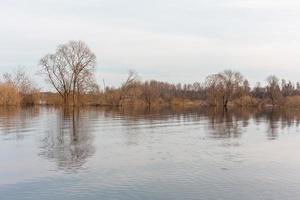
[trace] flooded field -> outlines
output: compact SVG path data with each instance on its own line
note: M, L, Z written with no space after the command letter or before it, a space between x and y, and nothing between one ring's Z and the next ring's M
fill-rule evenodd
M298 200L300 196L300 135L299 131L300 111L272 110L234 110L222 111L202 109L196 110L126 111L92 108L68 111L56 108L39 107L41 108L0 109L0 200L41 200L60 199L65 200L92 199L121 199L130 200L153 199L170 200L195 199L252 200L281 199Z

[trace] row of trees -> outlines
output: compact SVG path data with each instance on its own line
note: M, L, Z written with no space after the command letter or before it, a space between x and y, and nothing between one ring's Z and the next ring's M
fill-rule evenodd
M121 87L116 89L107 87L104 93L114 105L143 104L150 108L152 105L177 104L188 102L194 105L198 105L217 106L226 108L230 105L241 106L262 106L266 105L279 106L287 106L292 104L294 106L300 106L300 83L295 84L290 81L280 80L274 76L269 76L266 80L266 86L262 86L259 82L252 89L248 81L248 80L243 77L241 73L230 70L226 70L220 73L207 76L205 82L202 83L198 82L191 84L176 84L178 85L153 80L149 81L141 81L130 71L128 80Z
M83 41L71 41L63 45L59 45L55 52L45 55L39 62L40 69L39 74L44 76L47 81L55 89L56 93L43 93L41 95L33 82L25 72L19 70L11 74L4 74L0 83L0 105L36 104L39 103L48 104L79 105L86 104L115 106L136 105L149 107L167 105L197 105L218 106L226 108L230 105L247 106L256 106L268 104L274 106L292 104L296 106L300 106L300 83L295 84L290 81L280 80L276 76L271 76L266 79L266 87L258 83L252 89L247 79L240 73L235 71L229 70L207 76L204 82L196 82L192 84L172 84L153 80L147 81L142 81L134 71L130 71L126 80L119 88L110 87L106 87L101 91L95 76L96 56ZM41 100L37 98L41 96Z

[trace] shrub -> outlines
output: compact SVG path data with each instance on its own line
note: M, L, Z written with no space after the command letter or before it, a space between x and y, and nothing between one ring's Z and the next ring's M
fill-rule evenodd
M5 106L16 106L20 105L21 101L21 97L17 87L14 86L14 85L7 83L1 83L0 86L0 105Z
M300 107L300 96L290 96L285 98L285 103L283 104L287 107Z
M243 96L239 98L234 100L233 103L234 105L242 107L249 107L258 106L262 103L259 100L253 97L249 96Z

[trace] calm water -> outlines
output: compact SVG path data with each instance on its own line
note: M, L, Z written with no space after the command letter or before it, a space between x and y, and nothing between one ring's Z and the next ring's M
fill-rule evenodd
M300 135L299 130L300 112L272 110L264 111L248 111L244 110L223 112L211 110L176 111L126 112L98 109L85 109L69 112L53 108L29 108L20 110L8 109L0 109L0 200L42 199L44 200L109 199L139 200L154 199L184 199L261 200L300 199Z

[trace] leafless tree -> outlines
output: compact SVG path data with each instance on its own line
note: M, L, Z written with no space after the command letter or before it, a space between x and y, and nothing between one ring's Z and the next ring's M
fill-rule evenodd
M133 70L129 70L128 72L128 76L126 80L122 85L120 89L120 102L131 100L129 101L132 101L134 97L135 99L137 96L137 86L139 82L139 78L137 73Z
M288 82L284 79L282 79L281 82L281 90L282 90L281 92L284 97L291 96L295 95L296 94L294 85L293 84L291 81L288 81Z
M242 84L244 80L242 75L238 72L230 70L226 70L219 74L223 87L224 91L223 93L222 100L223 107L225 107L226 108L228 103L237 93L240 87L242 87Z
M83 41L71 41L69 42L58 46L55 53L46 55L41 59L39 64L42 68L42 72L46 78L60 95L63 98L64 104L67 104L71 95L74 106L78 100L76 98L80 92L84 92L92 77L94 73L96 61L96 56Z
M6 86L5 88L10 88L11 91L14 91L18 93L14 98L19 98L19 100L14 102L19 102L19 104L26 105L31 105L36 104L39 100L39 90L35 85L34 81L32 79L23 69L19 68L10 73L4 73L2 78L3 82ZM5 98L8 99L10 98Z
M158 99L160 96L160 89L159 84L155 81L147 81L143 84L142 91L142 98L144 101L148 109L149 108L150 108L154 101Z
M272 75L268 77L267 80L268 85L267 86L267 92L268 96L270 99L273 106L277 104L280 100L282 96L279 85L279 80L276 76Z
M223 92L224 92L222 83L220 82L220 78L219 74L211 74L213 75L209 75L206 79L206 83L205 81L206 88L207 98L209 105L213 106L217 106L218 104L219 99Z
M34 83L33 81L25 71L20 68L17 69L12 72L14 73L4 73L3 76L4 82L8 83L18 88L19 92L24 95L29 94L34 90Z
M227 106L229 101L236 97L239 93L240 94L243 87L243 83L247 85L247 82L244 83L244 80L242 75L238 72L237 72L230 70L226 70L222 72L217 74L210 75L206 78L207 96L211 105L219 105L221 104L225 109Z
M123 89L125 87L127 87L132 84L138 80L138 74L133 70L129 70L128 72L128 76L126 80L122 85Z

